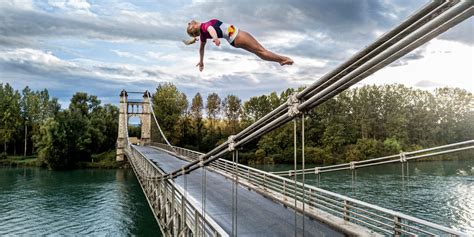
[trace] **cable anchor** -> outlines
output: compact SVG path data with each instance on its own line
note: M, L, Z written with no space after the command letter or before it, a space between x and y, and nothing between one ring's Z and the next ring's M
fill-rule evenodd
M402 152L399 154L400 158L400 162L403 162L401 163L407 162L406 153L405 152Z
M236 136L232 135L228 137L228 150L230 151L234 151L235 149L235 137Z
M293 92L289 97L287 101L288 111L288 115L292 118L300 114L300 112L298 108L300 104L300 100L297 98L297 94L299 93Z

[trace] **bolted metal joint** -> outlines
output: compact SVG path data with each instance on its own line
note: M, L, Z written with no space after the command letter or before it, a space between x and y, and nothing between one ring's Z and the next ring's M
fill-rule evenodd
M235 149L235 137L236 136L232 135L228 137L228 150L230 151L234 151Z
M355 162L351 162L349 163L350 165L350 169L353 170L355 169Z
M407 162L407 160L405 152L402 152L399 154L400 158L400 162L405 163L403 162Z
M294 117L298 115L302 111L299 111L298 106L300 105L300 101L297 97L297 93L295 92L290 95L287 101L288 111L288 115L293 118Z
M314 172L316 173L314 174L319 174L320 172L319 168L317 167L316 167Z
M198 163L200 167L203 167L204 165L204 155L200 155L199 157L199 161L201 162ZM212 155L211 158L213 157Z

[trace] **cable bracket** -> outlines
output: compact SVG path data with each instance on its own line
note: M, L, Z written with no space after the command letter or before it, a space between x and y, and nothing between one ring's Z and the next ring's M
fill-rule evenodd
M399 154L400 158L400 162L403 162L401 163L407 162L406 153L405 152L402 152Z
M228 150L230 151L234 151L235 149L235 137L236 136L232 135L228 137Z
M288 111L288 115L292 118L300 114L300 112L298 108L300 104L300 100L297 97L297 93L295 92L290 95L287 101Z

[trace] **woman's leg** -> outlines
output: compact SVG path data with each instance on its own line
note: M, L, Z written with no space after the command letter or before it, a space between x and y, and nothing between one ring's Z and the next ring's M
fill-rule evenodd
M244 49L255 54L259 57L264 60L277 62L283 65L292 65L294 61L287 57L283 56L277 54L267 50L250 34L244 31L239 30L237 37L234 39L234 43L235 47Z

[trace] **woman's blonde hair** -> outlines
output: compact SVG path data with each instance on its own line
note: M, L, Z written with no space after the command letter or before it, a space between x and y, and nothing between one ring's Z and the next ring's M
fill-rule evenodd
M198 40L197 38L199 35L199 29L193 29L190 24L190 26L187 27L187 32L190 37L191 35L191 38L187 40L183 40L183 43L187 45L190 45L194 43Z

